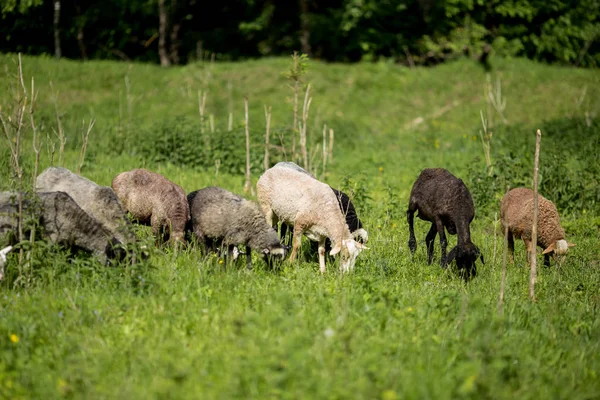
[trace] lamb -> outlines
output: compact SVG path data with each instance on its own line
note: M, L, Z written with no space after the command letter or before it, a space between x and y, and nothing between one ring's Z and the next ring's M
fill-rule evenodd
M126 244L135 242L135 237L131 225L121 204L111 187L101 186L86 178L75 174L68 169L56 167L49 167L36 178L36 191L47 192L55 192L59 191L67 193L83 210L98 221L122 243Z
M257 183L257 191L258 199L267 221L270 226L279 219L284 223L294 226L292 251L289 260L294 261L301 243L301 238L304 233L311 240L320 242L318 248L320 272L325 273L325 241L328 237L334 246L329 255L334 255L341 252L340 270L346 272L354 268L357 255L366 247L360 243L355 241L351 234L334 193L328 185L319 181L304 173L291 168L279 167L272 167L261 176Z
M145 224L150 223L157 244L168 241L175 244L182 243L184 239L186 225L190 218L190 212L186 194L182 188L161 175L145 169L136 169L120 173L112 180L112 187L125 209L140 223Z
M531 237L533 221L533 205L534 195L533 190L521 187L513 189L506 193L501 202L500 214L503 231L508 227L508 245L512 261L514 256L514 238L523 240L527 250L527 260L531 261L532 244ZM576 245L565 241L565 233L560 224L559 214L555 205L549 200L538 194L538 230L537 245L543 249L544 259L544 264L549 267L551 254L560 265L569 248Z
M23 198L23 209L28 215L32 215L42 228L42 235L52 243L72 247L81 248L96 255L103 264L112 259L122 260L126 253L119 247L121 243L101 224L81 209L69 195L63 192L37 192L33 198ZM0 236L4 238L7 234L18 230L18 210L17 193L11 192L0 192Z
M425 239L428 253L428 264L432 264L435 236L439 233L441 249L441 267L445 268L455 259L460 273L467 279L476 275L475 261L479 256L484 264L484 258L477 246L471 242L470 233L470 224L474 217L474 204L470 193L464 183L445 169L439 168L423 170L415 182L411 190L407 214L410 235L408 245L413 255L417 246L414 231L414 213L418 210L418 217L423 220L431 222L431 227ZM447 241L444 228L452 235L458 234L457 246L452 249L447 258L446 253Z
M281 244L276 232L266 221L264 215L256 203L247 200L233 193L219 187L208 187L188 194L188 198L191 214L191 221L193 233L197 239L205 244L207 251L212 240L222 242L223 246L229 249L230 255L233 246L246 245L246 256L248 269L252 268L250 248L264 255L268 264L271 256L283 259L286 253L286 247Z
M355 208L348 195L343 192L333 188L331 188L337 197L340 208L346 219L346 222L355 240L364 243L368 243L368 233L364 228L362 223L358 217ZM314 176L293 162L278 162L274 167L290 168L308 175L316 179ZM285 236L289 227L285 224L283 224L281 230L282 237ZM331 249L331 244L328 239L326 241L326 249Z

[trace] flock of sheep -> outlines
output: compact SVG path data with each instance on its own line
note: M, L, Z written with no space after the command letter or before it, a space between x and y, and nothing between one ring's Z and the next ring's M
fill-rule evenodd
M104 262L114 259L136 263L137 257L148 256L141 246L135 246L137 241L127 212L136 223L150 224L158 246L167 241L176 246L188 240L194 240L203 245L206 251L222 250L226 261L240 254L239 246L245 246L247 267L251 268L251 249L261 254L269 265L286 257L290 248L287 231L292 230L290 261L296 260L303 234L316 243L321 274L325 272L325 255L340 255L340 270L344 273L353 269L358 255L366 246L368 235L347 195L330 187L294 163L282 161L266 171L257 182L257 204L219 187L209 187L186 194L182 188L161 175L144 169L137 169L118 174L112 181L112 188L99 185L64 168L50 167L37 177L35 195L24 197L21 206L26 214L35 216L44 236L50 242L88 250ZM414 254L417 244L414 233L414 214L432 225L425 239L429 264L432 264L435 236L440 236L442 269L454 261L461 275L466 278L476 275L476 260L485 261L481 251L470 239L470 224L475 216L474 202L465 184L445 169L423 169L412 188L407 211L409 230L409 248ZM508 192L501 202L501 223L508 232L508 247L514 254L514 238L524 240L529 255L532 251L531 233L533 221L533 190L518 187ZM545 263L549 265L549 256L562 257L573 244L566 242L556 208L552 202L539 195L538 245L544 249ZM14 245L20 222L18 196L13 192L2 192L0 196L0 238L11 237ZM13 247L9 246L0 251L0 281L3 277L6 255ZM458 236L457 245L447 253L446 233ZM276 229L281 221L281 237Z

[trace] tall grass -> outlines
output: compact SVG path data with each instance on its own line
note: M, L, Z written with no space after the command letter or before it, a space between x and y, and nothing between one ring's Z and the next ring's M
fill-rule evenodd
M600 135L597 121L600 78L596 71L551 67L517 59L492 61L506 101L502 114L510 124L495 124L490 158L494 166L491 177L479 141L481 110L487 108L485 72L475 63L463 61L435 67L409 69L386 63L345 65L310 62L304 81L311 84L311 116L307 121L307 145L310 150L323 143L323 126L335 130L335 157L329 156L323 180L351 195L370 236L369 249L360 254L355 271L340 277L334 264L323 277L318 274L316 258L305 252L303 261L271 271L255 256L255 270L223 268L216 256L202 257L194 246L184 250L154 249L147 265L103 267L94 258L39 243L35 250L29 283L16 285L18 255L10 254L0 295L0 398L436 398L594 398L600 396L600 320L597 316L600 302L600 198L593 200ZM74 171L80 164L81 120L97 121L88 140L82 175L107 186L118 172L142 166L163 174L189 192L212 184L242 194L245 182L245 116L239 99L249 96L251 181L256 182L264 164L265 104L271 104L271 134L281 142L270 151L270 165L291 156L294 103L282 72L289 68L289 59L268 59L239 63L196 64L165 70L150 65L103 62L81 63L23 56L24 79L34 76L38 91L35 126L43 140L39 171L52 163L52 130L58 131L57 110L65 139L62 164ZM463 179L475 197L477 215L472 225L472 239L484 253L486 264L478 266L478 276L467 285L452 272L427 264L425 246L420 244L414 258L410 256L405 212L410 188L422 167L444 167ZM513 187L531 180L533 146L532 127L541 128L545 136L540 162L540 192L553 191L570 242L577 243L562 266L539 269L534 303L528 297L529 274L523 244L516 244L516 263L507 265L501 314L497 312L502 275L501 257L492 257L493 249L503 248L502 234L494 234L494 214L507 183ZM15 188L10 172L10 149L0 145L1 189ZM33 176L35 153L25 151L22 164L26 182ZM128 97L128 129L122 129L121 93ZM422 244L429 225L416 220L416 237ZM0 55L0 65L14 72L14 55ZM148 227L137 227L137 235L153 247ZM209 94L199 118L198 90ZM205 115L214 115L214 134L206 126ZM4 91L0 101L4 108L11 100ZM30 149L32 137L29 131L23 149ZM7 87L9 78L1 76L0 85ZM588 100L580 101L583 87Z

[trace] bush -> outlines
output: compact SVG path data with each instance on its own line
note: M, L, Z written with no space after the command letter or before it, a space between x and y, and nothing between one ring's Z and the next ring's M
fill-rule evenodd
M539 173L539 193L554 202L560 213L600 213L600 144L599 125L596 121L589 124L582 120L574 118L549 121L541 126L542 136ZM498 127L492 146L493 173L489 175L483 161L471 163L469 171L469 187L479 212L489 216L498 211L499 203L508 187L513 188L523 186L532 187L535 140L535 128L527 126Z
M171 163L176 165L208 170L213 170L218 163L219 171L234 174L243 174L245 170L246 159L245 150L245 136L244 127L236 127L231 131L216 131L212 133L207 130L202 133L201 122L193 122L185 118L178 118L164 121L147 129L143 129L131 136L132 140L127 146L132 154L137 154L149 161L157 163ZM264 150L262 143L251 143L251 166L259 169L262 165Z

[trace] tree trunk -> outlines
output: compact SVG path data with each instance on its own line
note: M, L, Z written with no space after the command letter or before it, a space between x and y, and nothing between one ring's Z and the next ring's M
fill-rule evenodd
M60 0L54 0L54 17L53 21L54 29L54 34L55 56L59 60L61 57L60 31L59 23L60 21L60 16L61 2Z
M167 12L165 6L165 0L158 0L159 14L159 31L158 50L160 59L160 63L162 67L170 66L170 60L168 56L167 49L166 39L167 29Z
M312 58L311 50L310 41L310 29L309 25L308 4L308 0L299 0L300 6L300 34L301 52Z
M169 57L172 64L180 64L179 50L180 46L179 35L181 24L177 23L172 26L171 30L170 41L170 52Z
M76 5L77 21L76 20L77 28L77 40L81 55L82 59L87 61L88 59L86 48L84 41L84 36L83 29L85 24L85 20L81 15L81 7L78 5Z
M180 46L179 35L181 28L181 18L179 18L180 14L178 11L177 0L171 0L171 21L170 40L169 57L172 64L179 64L180 60L179 55L179 50Z

